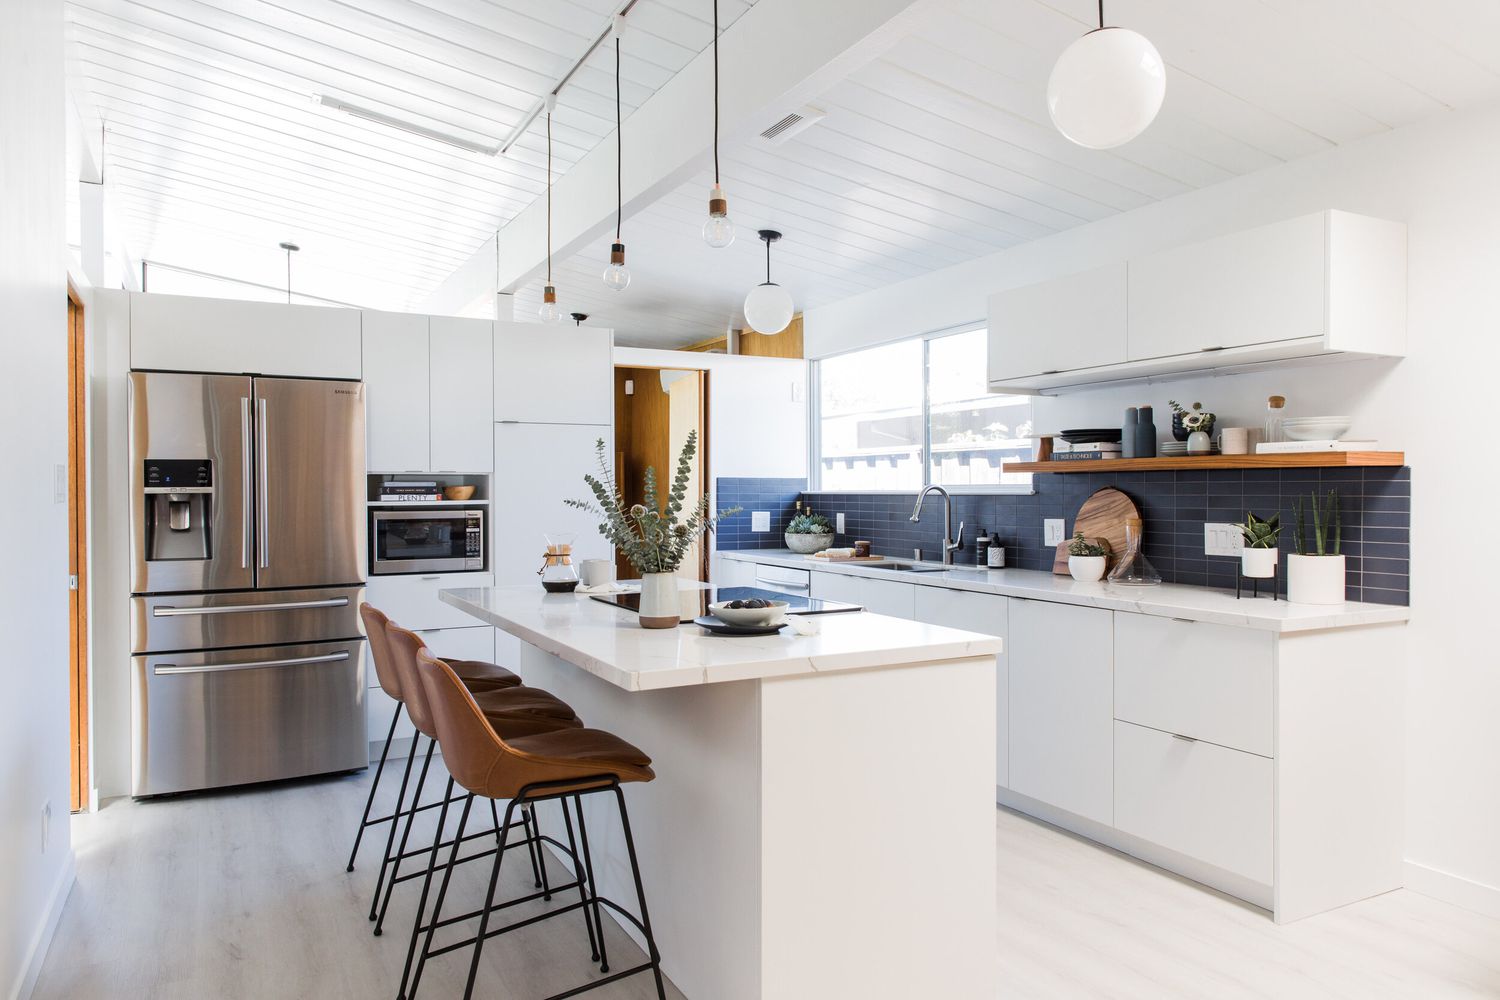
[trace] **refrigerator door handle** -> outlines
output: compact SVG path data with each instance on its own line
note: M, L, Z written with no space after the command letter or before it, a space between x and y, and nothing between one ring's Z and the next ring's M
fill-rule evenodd
M257 456L258 460L258 497L257 524L258 546L258 567L267 568L269 563L268 471L268 406L266 398L258 398L256 402L258 426Z
M350 653L346 650L334 653L303 657L229 663L190 665L179 665L171 663L163 663L153 666L154 675L171 675L213 673L283 666L292 666L346 661L350 658Z
M350 601L347 597L319 600L299 601L268 604L205 606L203 607L176 607L163 605L154 607L152 611L152 617L171 617L212 615L343 607L347 607Z
M249 568L250 552L252 544L252 435L250 413L250 397L241 397L241 459L242 543L241 568Z

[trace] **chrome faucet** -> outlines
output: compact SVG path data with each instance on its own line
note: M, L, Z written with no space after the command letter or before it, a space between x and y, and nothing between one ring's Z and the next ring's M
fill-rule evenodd
M915 523L920 521L920 514L926 497L931 493L935 492L941 495L944 501L943 552L943 565L953 565L953 551L962 548L964 522L960 521L957 536L952 535L952 501L949 492L941 486L934 484L925 487L918 496L910 520Z

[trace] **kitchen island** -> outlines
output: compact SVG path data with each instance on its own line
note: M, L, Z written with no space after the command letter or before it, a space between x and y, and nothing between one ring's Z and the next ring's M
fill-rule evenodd
M690 1000L893 1000L927 996L956 1000L992 1000L998 991L994 835L996 657L1001 639L862 612L817 615L818 634L725 639L689 625L667 630L642 630L632 613L577 595L551 595L531 586L443 591L440 599L521 640L517 672L572 704L588 725L613 731L652 755L658 780L626 791L663 969ZM622 902L634 899L615 812L600 800L588 817L596 859L603 852L602 893Z

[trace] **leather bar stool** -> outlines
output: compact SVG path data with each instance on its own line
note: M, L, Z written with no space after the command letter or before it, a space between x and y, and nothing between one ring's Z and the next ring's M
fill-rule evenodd
M371 818L370 814L404 706L404 699L399 676L392 662L386 641L385 627L390 620L382 611L367 603L361 603L359 613L364 625L377 679L382 690L397 703L374 776L345 871L352 872L363 834L368 827L394 820L394 815ZM521 686L522 680L518 675L499 665L477 661L460 660L449 663L473 691L484 691ZM398 801L404 798L406 786L410 776L413 754L408 756Z
M424 649L417 654L417 669L451 778L468 793L429 923L423 924L427 896L439 851L434 847L414 926L412 948L421 934L423 942L408 991L404 980L398 1000L415 998L426 960L471 945L473 950L464 998L473 996L484 940L577 909L583 909L595 960L608 972L608 958L603 944L602 907L608 907L639 928L647 944L648 961L554 996L551 1000L573 996L649 970L654 975L658 1000L665 1000L664 985L622 788L623 783L654 780L650 758L633 745L608 732L591 729L570 729L513 738L499 732L453 670ZM514 812L551 799L560 803L572 842L569 800L579 821L583 855L570 849L580 901L491 930L490 917L496 912L537 898L533 895L495 905L496 892ZM453 871L460 862L458 845L476 798L508 800L503 821L497 824L500 836L483 909L444 919L442 912ZM588 846L582 796L611 793L617 804L635 886L639 918L599 894ZM435 948L436 929L473 919L479 917L477 936Z
M429 740L410 805L398 801L395 815L406 816L399 847L395 847L396 822L391 825L384 859L371 904L370 919L376 920L375 935L382 934L384 917L395 883L416 875L401 876L401 861L425 850L408 854L406 849L416 815L425 808L446 807L451 791L444 795L444 802L419 807L437 740L436 731L416 666L417 652L426 648L420 636L387 620L384 631L391 664L395 668L409 717L418 732L410 757L416 757L422 736ZM470 693L491 725L499 731L516 736L531 736L583 725L570 706L545 691L524 686L511 687ZM535 814L528 810L522 817L537 887L546 888L544 858L530 836ZM436 839L441 839L443 819L441 815ZM390 882L384 881L389 868ZM386 888L382 899L382 882Z

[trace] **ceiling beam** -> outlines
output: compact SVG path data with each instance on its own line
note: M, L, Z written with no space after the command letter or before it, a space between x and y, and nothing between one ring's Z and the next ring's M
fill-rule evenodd
M720 149L752 136L890 48L914 27L927 0L864 0L856 5L843 0L760 0L720 35ZM713 54L710 46L625 119L623 187L626 216L654 202L704 168L712 137ZM563 261L613 228L615 212L615 144L613 132L553 183L553 261ZM487 243L476 252L495 262L496 291L511 292L546 269L546 200L540 197L501 228L495 244ZM628 60L630 35L628 28L621 44ZM735 193L729 190L730 213L733 218ZM706 219L708 190L702 192Z

